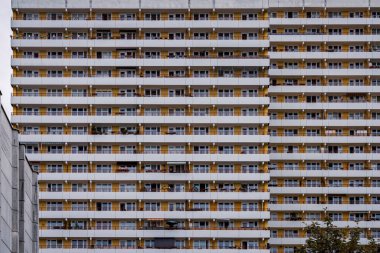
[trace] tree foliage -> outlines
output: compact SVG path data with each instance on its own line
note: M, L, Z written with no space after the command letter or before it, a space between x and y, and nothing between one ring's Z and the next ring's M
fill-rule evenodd
M306 227L306 230L309 232L310 236L306 241L306 245L296 249L296 253L376 253L380 252L380 247L373 238L368 238L369 243L364 245L360 244L360 228L357 227L353 228L337 228L332 222L331 218L327 217L323 222L323 226L316 222L314 222Z

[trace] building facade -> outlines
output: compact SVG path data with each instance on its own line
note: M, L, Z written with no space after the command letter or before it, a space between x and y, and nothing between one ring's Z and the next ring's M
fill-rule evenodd
M255 252L292 253L295 247L304 243L306 238L305 223L321 220L328 214L339 227L360 225L364 244L366 236L380 237L380 172L380 146L378 122L380 118L380 76L380 0L293 0L258 0L132 0L128 1L72 0L13 0L12 41L13 124L22 132L21 138L34 168L39 170L40 210L40 252L82 252L99 248L108 252L129 250L135 252Z
M0 113L0 192L1 196L0 201L0 239L0 252L9 253L38 253L38 195L37 172L32 170L25 156L24 146L19 144L18 138L19 134L17 130L13 128L2 106L1 105Z

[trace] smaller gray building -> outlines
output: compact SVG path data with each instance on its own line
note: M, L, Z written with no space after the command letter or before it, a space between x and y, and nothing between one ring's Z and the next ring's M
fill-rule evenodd
M25 155L24 146L19 144L18 138L19 132L13 128L2 106L1 105L0 116L0 253L38 253L38 193L37 172L32 170ZM0 104L1 102L1 91L0 93Z

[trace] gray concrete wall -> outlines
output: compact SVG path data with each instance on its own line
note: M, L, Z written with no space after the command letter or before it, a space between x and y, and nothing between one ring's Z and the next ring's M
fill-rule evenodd
M19 148L19 184L20 188L19 203L19 232L19 253L36 253L38 243L37 239L38 233L38 212L37 179L37 174L33 172L25 156L25 148L22 144Z
M2 106L0 109L0 253L38 253L38 202L37 173L31 169L24 152L24 146L20 146L18 140L18 131L12 128Z
M4 112L3 108L0 109L0 253L9 253L14 252L13 245L12 241L14 241L13 234L13 226L14 220L12 216L13 215L12 200L13 191L12 190L12 173L14 169L13 152L13 143L15 142L12 129Z

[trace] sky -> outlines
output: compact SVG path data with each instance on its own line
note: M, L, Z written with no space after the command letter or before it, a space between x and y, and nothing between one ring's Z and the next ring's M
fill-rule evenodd
M3 95L1 98L1 102L9 116L12 109L10 103L12 88L11 90L10 80L12 71L11 70L11 53L12 55L10 44L10 39L11 31L10 27L11 13L11 0L0 0L0 89Z

